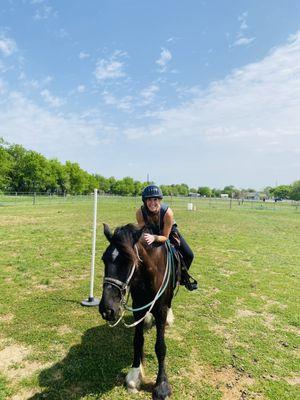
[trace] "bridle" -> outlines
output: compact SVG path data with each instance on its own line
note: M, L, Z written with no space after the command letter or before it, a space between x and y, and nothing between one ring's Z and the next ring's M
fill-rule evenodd
M148 311L150 313L159 297L163 294L166 289L170 279L171 271L169 259L169 256L167 256L167 261L164 275L162 283L160 287L153 300L149 303L141 307L133 309L133 308L128 306L128 303L130 291L130 284L136 270L137 264L133 263L130 273L125 282L111 277L104 277L103 286L106 284L109 284L115 287L120 291L121 299L120 301L121 315L118 320L114 323L109 325L110 327L114 327L118 325L122 321L124 325L128 328L133 327L137 325L145 319L147 313L140 319L131 324L126 324L123 318L126 310L132 312L141 311L149 307L150 307ZM139 256L138 249L136 245L134 247L139 261L142 262L141 258Z

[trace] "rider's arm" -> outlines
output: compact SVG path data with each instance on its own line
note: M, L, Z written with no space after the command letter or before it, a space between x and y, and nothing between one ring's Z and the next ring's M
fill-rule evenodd
M154 241L160 243L164 243L168 240L174 221L173 211L169 208L168 209L164 217L164 226L163 230L162 235L154 235Z

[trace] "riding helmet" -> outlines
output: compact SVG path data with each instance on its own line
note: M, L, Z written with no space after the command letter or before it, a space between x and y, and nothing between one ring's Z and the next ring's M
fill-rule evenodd
M149 185L143 189L142 194L142 199L144 203L147 198L156 198L161 199L163 198L163 194L161 190L158 186L154 185Z

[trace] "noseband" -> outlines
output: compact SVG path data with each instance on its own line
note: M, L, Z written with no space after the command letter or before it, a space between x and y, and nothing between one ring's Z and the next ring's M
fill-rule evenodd
M123 302L125 296L131 280L136 269L136 264L134 263L132 267L131 271L125 283L117 279L110 277L104 277L103 285L108 284L109 284L115 287L120 291L121 297L121 302Z

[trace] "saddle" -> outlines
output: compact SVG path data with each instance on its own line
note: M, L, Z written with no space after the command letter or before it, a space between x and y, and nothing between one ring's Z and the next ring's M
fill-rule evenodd
M198 287L197 281L190 275L187 268L182 255L175 245L171 243L170 242L168 247L167 245L168 251L170 251L171 252L174 264L173 273L173 284L174 288L176 287L178 283L184 286L190 291L196 290Z

